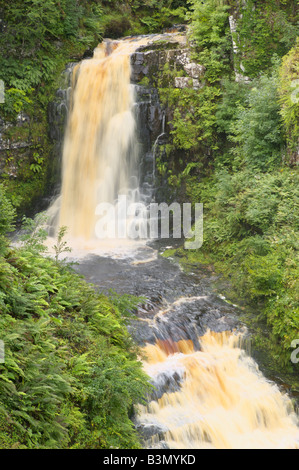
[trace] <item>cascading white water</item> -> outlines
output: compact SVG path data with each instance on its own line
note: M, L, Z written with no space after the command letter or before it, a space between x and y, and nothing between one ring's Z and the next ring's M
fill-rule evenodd
M173 341L159 341L154 345L149 344L143 349L146 359L144 363L145 370L153 379L154 384L159 382L159 377L172 376L176 374L179 385L177 391L164 393L158 400L151 401L148 405L139 407L138 422L153 426L162 431L164 435L163 439L168 447L172 449L298 449L299 445L299 435L298 418L290 399L281 393L276 385L266 380L260 372L256 363L241 348L242 336L231 332L215 333L209 331L200 339L201 351L195 350L191 340ZM159 439L156 434L149 443L150 447L158 444Z
M139 186L139 144L137 140L136 125L134 113L134 87L131 83L131 70L130 57L138 47L163 39L163 35L152 35L114 41L106 40L95 49L92 58L84 60L73 68L72 87L69 114L63 146L61 194L48 210L49 224L57 235L59 227L66 226L68 243L77 250L97 250L105 246L112 250L127 241L132 242L131 232L138 233L133 242L139 238L146 239L147 223L143 208L132 215L125 212L130 205L141 202ZM110 217L108 211L104 215L105 205L113 205L114 217ZM100 218L103 222L105 237L98 228ZM170 37L183 40L179 33L171 33ZM126 196L126 206L122 203ZM96 210L100 205L102 210Z
M98 204L107 203L114 204L119 194L129 195L130 191L137 188L137 179L136 168L137 154L135 132L136 125L132 109L134 102L132 88L130 84L130 65L128 52L116 44L112 47L108 43L104 43L95 50L93 58L82 62L74 69L73 91L70 115L66 131L63 153L63 171L59 222L59 226L68 226L69 236L88 240L94 238L95 234L96 215L95 211Z

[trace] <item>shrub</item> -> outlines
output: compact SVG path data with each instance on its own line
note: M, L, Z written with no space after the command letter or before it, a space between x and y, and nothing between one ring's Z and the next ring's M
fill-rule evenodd
M298 27L292 16L282 2L271 1L263 2L257 2L254 0L248 0L241 5L237 26L237 43L240 51L240 60L244 69L244 74L252 78L257 77L259 73L264 72L271 66L271 60L274 54L280 57L286 54L295 42L298 34Z
M5 190L4 189L3 184L0 184L0 236L6 235L8 231L9 232L12 231L14 227L14 223L15 211L10 202L7 198L5 194Z
M298 92L299 86L299 40L297 40L297 44L283 59L280 71L280 76L279 89L281 108L281 114L283 121L287 140L288 162L295 165L298 161L299 143L299 96Z
M254 83L249 94L245 105L239 105L236 120L232 123L231 130L232 135L231 140L237 144L235 152L246 165L252 168L264 171L277 167L282 161L285 142L282 126L278 96L278 78L275 71L271 76L263 75Z

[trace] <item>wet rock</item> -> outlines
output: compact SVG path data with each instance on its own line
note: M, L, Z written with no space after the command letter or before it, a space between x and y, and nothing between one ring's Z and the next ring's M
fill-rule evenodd
M158 442L157 444L153 444L153 445L148 447L148 449L169 449L169 447L166 442L162 440L163 441Z
M193 277L181 271L177 265L166 259L160 257L147 263L136 264L129 259L115 259L92 256L74 267L91 282L99 286L101 291L109 293L110 289L123 293L146 297L147 301L141 304L136 318L130 321L128 329L133 338L139 345L143 346L147 343L154 344L158 339L165 340L171 338L174 342L183 339L193 341L195 349L200 349L198 337L203 336L208 329L218 332L237 329L239 325L238 309L211 293L210 282L214 282L206 274L201 277ZM144 257L152 257L152 251L144 247ZM135 256L142 261L142 251Z
M17 127L22 127L29 124L30 120L29 116L21 111L17 117L15 122L9 122L2 119L0 121L0 152L8 150L8 151L13 150L22 149L30 146L31 144L29 140L20 140L16 142L9 139L5 136L5 132L10 128Z
M57 189L60 186L62 149L66 124L67 122L71 90L71 80L73 69L78 64L73 62L68 64L61 76L60 85L56 92L55 99L49 103L48 110L48 128L49 136L53 144L53 158L51 162L51 174L53 181L55 181Z
M94 53L93 49L87 49L83 54L83 59L85 59L92 58Z
M161 398L165 393L171 393L175 392L179 390L183 379L183 372L181 373L177 370L171 370L173 371L164 372L160 373L152 379L151 383L154 387L154 390L150 394L149 400L157 400Z
M148 50L144 52L137 52L131 55L131 67L132 73L131 78L134 83L139 83L145 76L149 79L152 85L155 85L159 74L163 71L164 66L168 64L173 70L176 65L183 69L180 58L182 53L180 49L166 50Z
M19 127L23 126L26 122L28 124L30 122L30 118L29 115L23 112L20 112L17 117L16 125Z
M192 86L192 82L189 77L175 77L175 87L178 88L182 88L180 89L187 88L191 88Z
M198 80L204 76L205 71L205 67L191 60L191 52L186 40L185 42L177 42L170 38L165 37L162 43L156 42L146 46L141 46L138 51L131 55L131 59L132 79L133 83L138 83L145 77L147 77L152 85L156 85L157 78L167 63L171 70L182 70L186 73L187 77Z
M199 89L203 87L204 86L199 80L195 79L193 79L193 88L195 89Z
M154 196L154 181L155 161L154 154L155 142L163 130L163 113L159 99L158 92L155 88L136 85L134 87L135 99L134 112L137 125L137 139L139 143L139 184L141 189L141 193L146 202L150 203Z
M141 322L140 320L132 320L128 326L128 330L131 336L135 341L136 343L140 345L144 345L148 343L153 344L156 342L156 338L155 333L151 327L145 322Z
M146 155L146 159L140 158L141 191L148 203L154 198L158 200L167 200L174 197L169 188L166 177L157 173L156 168L156 161L164 161L170 157L166 155L166 145L171 139L170 135L173 129L171 123L173 119L173 109L169 107L162 108L159 102L158 90L160 78L167 80L163 75L165 65L167 65L170 71L180 72L176 78L172 73L168 86L181 89L189 88L197 90L203 87L202 79L206 70L202 65L195 63L191 56L191 48L186 35L187 28L181 24L163 34L147 36L147 44L138 48L130 57L131 65L131 82L136 85L137 95L136 114L141 145L141 155ZM184 157L179 149L173 151L171 157L175 162ZM143 183L153 186L153 190L149 191L143 187ZM140 83L149 84L141 88ZM148 158L151 153L153 159Z
M203 86L199 81L199 80L188 78L190 77L175 77L175 81L174 84L175 88L181 88L179 89L190 88L198 89L201 88Z
M182 32L186 33L188 28L187 29L187 25L183 24L176 24L169 28L167 28L162 32L169 33Z
M191 53L189 49L181 51L177 56L176 59L177 64L180 64L190 78L194 78L198 79L202 77L204 75L205 71L205 67L191 60Z
M167 432L167 428L159 424L153 423L147 423L143 424L139 423L141 424L137 424L136 429L142 440L147 441L149 440L155 436L158 440L163 439L165 431L166 432Z

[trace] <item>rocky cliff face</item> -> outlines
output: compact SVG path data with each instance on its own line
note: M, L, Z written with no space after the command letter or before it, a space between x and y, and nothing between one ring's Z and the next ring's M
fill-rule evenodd
M143 194L153 197L161 198L167 183L163 178L158 181L156 169L156 159L162 157L165 146L169 140L171 130L172 110L162 105L159 98L159 84L163 78L165 67L171 71L170 86L177 89L189 88L198 89L203 86L202 80L205 71L204 67L192 60L192 53L187 38L187 32L185 26L179 26L173 31L159 35L152 35L145 46L140 46L131 56L132 82L135 86L136 96L136 119L138 127L138 138L142 147L140 164L141 186Z
M53 145L52 160L50 170L51 177L53 181L53 185L52 186L55 193L59 192L61 181L61 174L62 152L64 134L68 116L71 90L71 80L73 68L75 67L76 63L68 63L61 77L61 86L56 92L55 99L49 104L48 111L48 129L49 137Z
M158 93L155 88L136 85L134 86L135 96L135 117L137 125L137 137L139 144L139 153L140 157L139 164L140 186L145 202L149 203L155 198L155 143L159 141L159 136L163 134L163 113L159 99Z
M0 118L0 177L4 181L15 203L20 206L20 213L31 214L47 207L49 198L59 183L60 175L60 158L65 124L67 116L67 106L70 83L70 75L73 64L69 64L61 77L61 86L57 91L54 99L46 110L32 108L29 114L22 112L13 120Z
M191 59L191 52L185 36L182 37L185 39L174 40L171 37L167 43L167 36L163 41L139 48L131 57L132 73L132 80L137 83L146 77L152 84L156 84L160 74L163 70L164 65L169 64L169 68L178 72L183 72L184 76L179 75L175 77L174 86L177 88L185 88L187 87L200 88L201 85L199 80L204 74L204 67L198 64Z
M31 141L28 128L29 126L30 120L29 116L21 112L17 117L16 121L13 123L0 118L0 174L5 173L10 177L15 178L18 174L18 168L17 164L19 155L21 160L26 158L30 155Z

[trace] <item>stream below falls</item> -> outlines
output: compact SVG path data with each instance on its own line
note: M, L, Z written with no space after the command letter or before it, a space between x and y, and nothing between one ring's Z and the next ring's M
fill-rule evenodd
M68 243L76 251L71 255L77 262L75 269L103 292L115 291L120 294L131 294L145 298L138 310L137 319L132 320L128 326L130 333L141 348L141 360L154 388L146 403L137 407L133 419L145 448L218 448L299 448L298 418L291 401L277 386L262 375L255 361L247 353L248 333L240 321L239 310L222 299L213 288L213 273L200 271L187 274L171 261L160 256L162 246L160 242L145 243L140 240L155 240L159 233L148 235L148 206L157 199L155 192L156 147L165 132L165 122L161 108L157 104L154 91L138 84L141 79L138 72L149 69L146 59L151 48L155 51L166 41L169 47L165 48L164 60L178 60L185 71L196 70L197 65L189 61L185 35L178 32L125 38L118 40L105 40L95 48L92 58L84 59L73 67L70 79L67 123L63 143L60 193L47 211L50 237L57 236L61 227L67 227ZM129 210L121 204L124 199L128 204Z
M154 387L145 405L138 405L133 422L141 436L144 448L197 449L205 448L228 449L246 448L255 449L299 448L298 416L290 399L277 385L263 375L254 359L250 355L250 335L240 320L240 310L218 295L213 286L217 277L209 271L198 270L193 273L186 273L174 262L161 256L162 246L160 242L153 242L149 245L142 245L132 248L124 247L115 252L90 253L77 259L76 270L103 292L115 291L120 294L129 294L145 297L144 302L138 307L138 318L131 321L128 327L133 338L141 346L143 365Z

